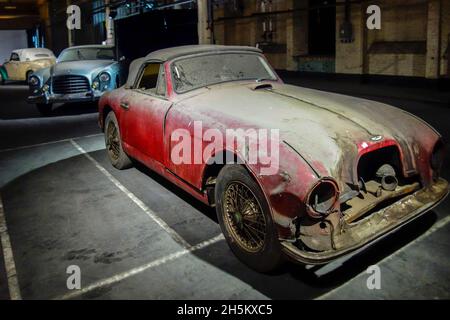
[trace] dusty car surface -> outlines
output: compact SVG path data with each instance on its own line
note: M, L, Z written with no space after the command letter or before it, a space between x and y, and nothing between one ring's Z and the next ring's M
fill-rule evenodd
M20 49L12 51L10 59L3 64L0 68L0 82L4 83L4 82L9 80L14 81L24 81L28 80L32 73L38 70L54 65L56 62L56 58L51 50L44 48L29 48L25 49Z
M258 48L226 46L185 46L157 51L132 62L127 84L102 96L99 105L99 124L104 131L108 155L113 165L120 170L129 167L132 159L141 162L208 205L215 206L220 226L231 249L246 264L259 271L273 270L286 257L305 264L322 264L353 251L370 245L436 206L448 194L448 183L439 175L444 153L444 145L440 135L429 125L411 114L386 104L284 84ZM195 131L198 121L204 130L215 129L227 136L226 129L279 129L279 139L271 139L271 151L280 150L277 171L266 173L267 162L252 162L246 146L238 143L227 144L220 142L211 150L206 140L199 140ZM198 156L198 145L203 156L197 161L180 163L173 158L174 149L178 147L174 138L181 130L194 138L191 142L194 158Z
M119 87L122 80L121 65L116 56L116 51L114 46L101 45L88 45L68 48L62 51L57 60L57 62L54 66L40 70L32 75L29 80L30 91L31 95L27 98L29 103L35 103L40 112L44 114L50 113L52 109L52 104L58 102L88 102L98 100L103 93L109 90Z

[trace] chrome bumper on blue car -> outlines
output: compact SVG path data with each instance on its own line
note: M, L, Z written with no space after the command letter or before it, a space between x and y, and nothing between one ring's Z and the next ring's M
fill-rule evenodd
M32 95L27 98L27 103L44 104L55 103L78 102L90 102L97 101L101 96L105 92L95 91L88 91L90 92L67 94L49 94L49 93L37 95Z

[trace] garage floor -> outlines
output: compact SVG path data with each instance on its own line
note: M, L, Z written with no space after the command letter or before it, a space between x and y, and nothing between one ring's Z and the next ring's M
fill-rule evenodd
M433 211L367 250L319 268L313 268L288 264L274 274L266 275L254 272L238 261L230 251L222 237L214 212L160 177L141 166L124 171L115 170L108 161L102 135L97 126L95 105L63 105L49 118L40 117L34 107L24 103L28 88L18 85L0 86L0 120L0 230L2 249L0 253L0 298L37 299L322 299L404 299L411 298L450 299L450 198ZM427 89L406 89L341 82L300 79L288 75L286 81L326 90L355 94L401 107L427 120L450 140L450 95ZM67 268L70 264L80 266L82 290L72 292L66 288ZM376 263L381 269L381 290L367 290L367 267ZM450 178L448 159L443 176Z

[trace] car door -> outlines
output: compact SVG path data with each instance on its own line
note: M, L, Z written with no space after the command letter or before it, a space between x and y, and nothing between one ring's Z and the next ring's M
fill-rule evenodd
M4 64L4 66L8 74L8 79L13 80L20 80L19 72L20 62L20 58L18 53L13 52L11 55L10 60Z
M167 112L171 106L171 102L166 97L166 82L163 64L159 62L149 62L142 67L136 84L129 94L125 95L120 101L120 105L123 110L121 122L123 138L125 142L133 151L133 153L145 158L149 157L161 163L164 163L164 143L163 139L164 119Z

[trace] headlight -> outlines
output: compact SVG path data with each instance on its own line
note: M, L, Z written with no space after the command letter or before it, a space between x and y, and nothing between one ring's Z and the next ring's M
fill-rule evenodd
M111 78L109 74L105 72L104 72L100 74L99 77L100 81L103 82L109 82Z
M444 158L444 152L445 146L442 140L439 140L435 145L433 149L433 151L431 155L430 164L433 170L438 171L439 171L442 165Z
M36 76L31 76L29 79L29 85L32 86L38 86L40 82L39 78Z
M326 178L319 181L313 188L309 194L306 204L307 206L307 211L310 216L314 218L321 218L326 215L330 214L335 205L338 199L339 194L337 184L331 179Z

